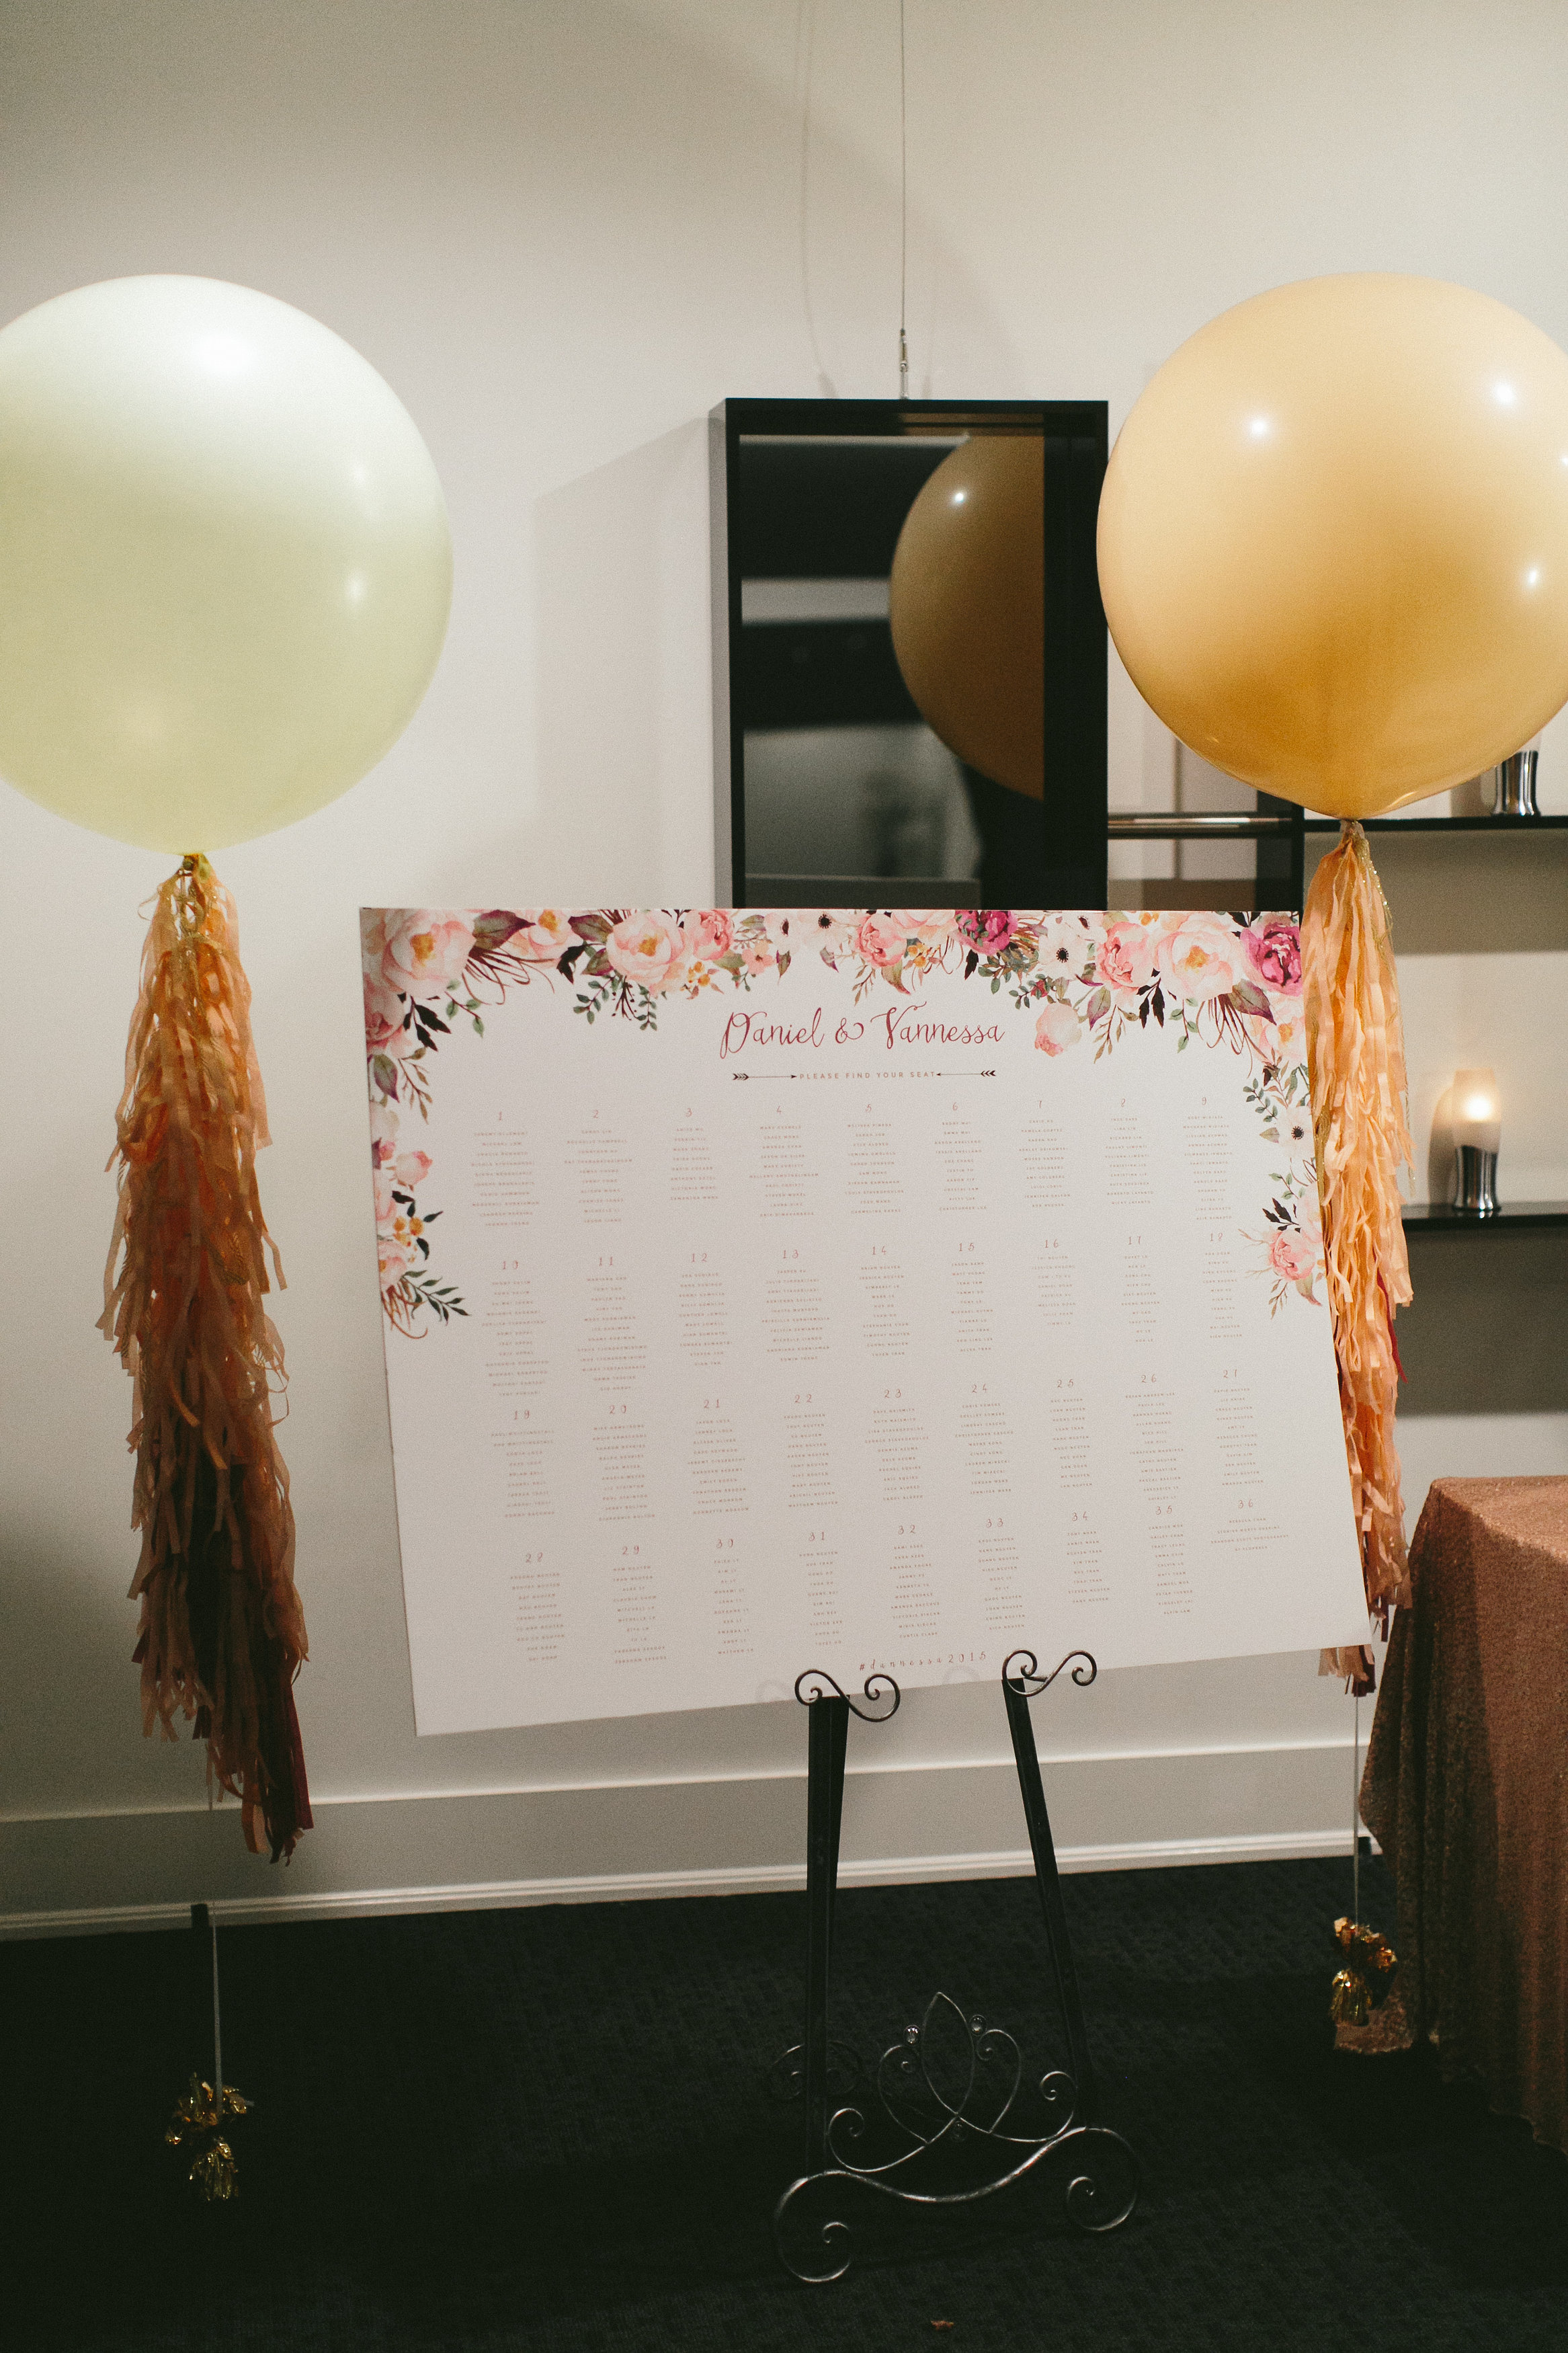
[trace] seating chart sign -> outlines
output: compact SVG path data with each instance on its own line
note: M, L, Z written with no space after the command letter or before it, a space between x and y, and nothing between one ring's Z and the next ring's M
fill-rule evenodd
M1197 913L416 909L363 913L373 1168L395 1481L418 1728L435 1733L782 1698L810 1665L852 1687L884 1667L905 1686L997 1675L1010 1649L1091 1650L1104 1668L1358 1641L1367 1631L1321 1262L1294 922Z

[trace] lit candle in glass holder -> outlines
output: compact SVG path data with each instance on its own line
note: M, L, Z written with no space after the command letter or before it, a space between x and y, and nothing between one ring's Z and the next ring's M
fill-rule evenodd
M1498 1155L1500 1142L1500 1108L1495 1076L1490 1068L1458 1071L1453 1082L1451 1127L1456 1152L1456 1184L1453 1207L1479 1216L1495 1212L1498 1207L1495 1187Z

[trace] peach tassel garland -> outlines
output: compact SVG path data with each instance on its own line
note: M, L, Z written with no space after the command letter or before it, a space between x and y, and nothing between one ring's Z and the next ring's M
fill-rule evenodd
M1394 1314L1412 1298L1398 1171L1414 1158L1405 1113L1406 1081L1398 992L1387 908L1360 823L1346 821L1338 846L1320 863L1308 896L1301 936L1304 1006L1329 1297L1333 1316L1342 1416L1368 1606L1386 1624L1388 1609L1410 1601L1399 1466L1394 1433L1400 1367L1394 1331ZM1344 1675L1360 1695L1373 1687L1373 1662L1369 1646L1324 1651L1320 1672Z
M302 1610L293 1578L295 1533L287 1473L275 1437L274 1394L284 1383L282 1343L263 1308L268 1249L280 1287L282 1271L258 1203L254 1153L269 1141L233 901L203 856L190 856L160 890L149 927L117 1121L118 1208L105 1278L104 1332L133 1378L133 1524L142 1541L132 1597L141 1599L139 1643L144 1731L174 1738L176 1710L207 1743L209 1777L240 1800L247 1845L258 1852L258 1818L274 1860L287 1856L312 1820L291 1683L308 1651Z

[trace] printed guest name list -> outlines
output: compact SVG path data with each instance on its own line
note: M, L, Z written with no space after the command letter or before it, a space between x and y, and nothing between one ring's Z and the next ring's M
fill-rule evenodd
M363 917L373 1180L404 1573L418 1727L431 1733L783 1698L812 1665L850 1686L886 1667L906 1686L998 1674L1008 1651L1089 1649L1105 1667L1358 1641L1366 1630L1321 1263L1294 925L1283 918L878 911L370 910Z

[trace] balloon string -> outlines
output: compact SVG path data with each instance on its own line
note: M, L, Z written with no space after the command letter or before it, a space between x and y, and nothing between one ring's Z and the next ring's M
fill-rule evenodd
M906 401L909 396L909 362L907 334L907 84L905 20L905 0L900 0L900 280L899 342L900 398Z
M1360 1697L1358 1694L1353 1700L1354 1725L1352 1746L1352 1918L1359 1923L1361 1919L1360 1882L1361 1839L1359 1800L1360 1775L1360 1735L1359 1730Z
M221 2117L223 2105L224 2085L221 2035L221 2009L216 1907L208 1906L214 2050L214 2075L215 2112Z

